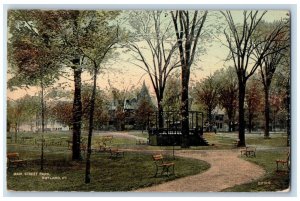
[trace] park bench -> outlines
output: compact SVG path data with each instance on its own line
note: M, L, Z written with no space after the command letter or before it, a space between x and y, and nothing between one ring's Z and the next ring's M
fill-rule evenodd
M286 159L278 159L276 160L276 164L277 170L275 171L279 172L280 171L279 168L279 164L283 165L281 166L285 166L287 167L287 171L291 170L290 169L290 152L288 152L287 157Z
M155 178L158 174L160 169L160 174L163 175L163 173L167 173L167 176L169 176L170 170L168 170L172 167L173 170L172 173L173 174L175 175L175 163L171 162L164 162L164 160L162 154L152 155L156 168L156 171L154 176Z
M110 148L109 151L111 155L110 154L110 158L120 158L124 157L124 151L119 150L116 148Z
M26 161L24 160L20 160L19 153L7 153L8 167L8 168L11 167L17 167L25 165Z
M252 157L250 156L255 157L256 157L256 147L246 147L243 149L241 149L241 156L244 155L248 156L246 157Z

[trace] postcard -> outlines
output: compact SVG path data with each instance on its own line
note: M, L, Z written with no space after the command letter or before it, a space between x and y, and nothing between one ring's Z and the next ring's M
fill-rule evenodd
M7 43L6 156L6 187L8 192L215 192L289 192L291 188L291 62L291 10L232 10L218 9L179 10L173 9L106 10L96 9L7 9Z

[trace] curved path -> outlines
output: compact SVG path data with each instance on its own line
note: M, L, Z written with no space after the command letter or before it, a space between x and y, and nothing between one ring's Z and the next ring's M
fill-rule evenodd
M238 157L240 153L238 150L212 150L206 151L202 150L196 151L177 151L176 155L179 156L186 157L203 160L209 163L211 166L208 170L204 172L199 174L178 179L168 182L154 186L136 190L136 192L215 192L220 191L226 188L245 183L250 182L257 179L261 177L265 174L265 171L259 166L244 160ZM176 172L176 165L175 167L175 174Z

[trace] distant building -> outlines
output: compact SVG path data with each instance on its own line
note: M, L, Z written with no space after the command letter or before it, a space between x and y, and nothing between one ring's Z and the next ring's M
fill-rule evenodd
M129 98L125 98L124 101L116 100L112 100L110 105L109 108L109 125L113 125L118 129L122 130L126 127L124 126L129 126L133 127L136 123L135 113L141 101L146 101L151 105L154 107L149 91L145 83L144 81L140 91L136 96L137 97Z
M69 126L60 123L60 122L53 120L46 120L45 122L44 131L68 131L70 130ZM25 123L19 126L19 132L34 132L41 131L42 129L41 120L37 120L37 121Z

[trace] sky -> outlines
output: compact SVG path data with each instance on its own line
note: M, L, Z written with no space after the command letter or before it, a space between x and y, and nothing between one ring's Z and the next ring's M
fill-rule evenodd
M109 87L109 81L114 87L122 89L132 87L137 88L141 86L144 80L153 96L153 89L149 77L144 71L137 67L126 61L129 57L128 54L121 54L117 60L110 64L109 68L113 70L101 74L98 79L98 85L101 89L105 89ZM217 36L209 43L204 44L206 49L206 53L201 55L198 61L195 62L191 70L191 81L198 81L207 76L214 73L216 70L233 65L229 62L225 62L226 57L228 54L228 49L221 43L226 43L224 35L221 34ZM27 94L33 95L39 92L39 88L32 87L32 88L25 90L19 90L13 91L7 90L7 99L17 99ZM275 21L285 17L288 11L284 10L269 10L263 19L269 22ZM225 23L224 19L220 16L218 11L210 11L207 18L206 26L214 26L214 22L216 24ZM236 23L241 22L242 16L242 12L237 10L231 12ZM69 89L73 89L73 83L62 77L55 86L59 83L63 83L68 82L70 86ZM91 81L91 77L85 72L82 77L83 82L87 83ZM199 40L199 45L202 43ZM9 79L9 75L6 77Z

